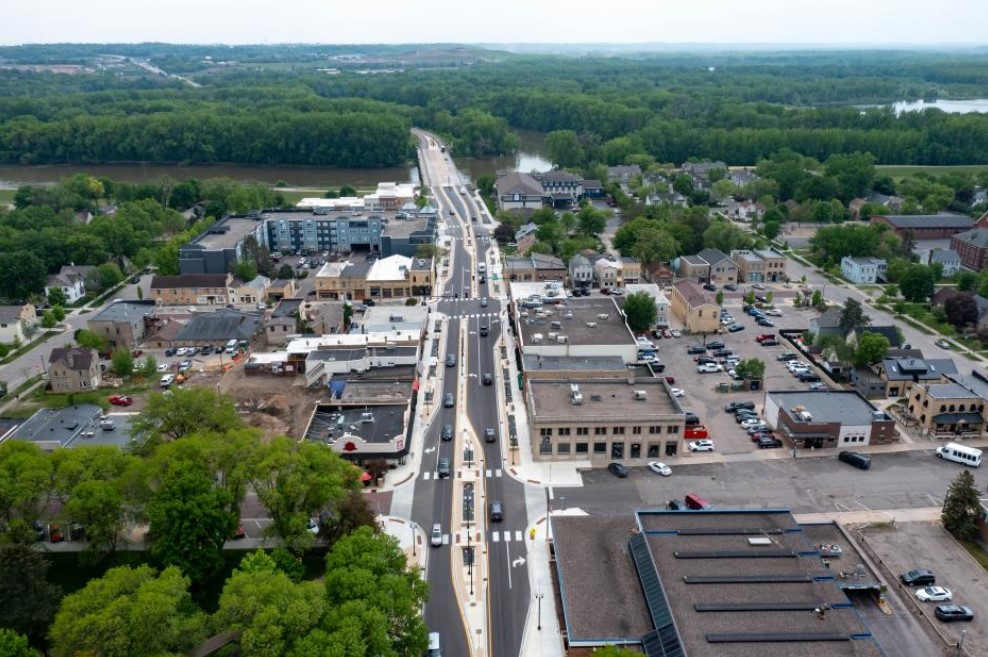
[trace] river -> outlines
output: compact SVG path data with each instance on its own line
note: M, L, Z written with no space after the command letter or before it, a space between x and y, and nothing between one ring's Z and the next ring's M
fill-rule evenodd
M913 112L928 109L938 109L947 113L988 113L988 99L983 98L979 99L952 100L940 99L929 101L900 101L890 104L896 115L906 112ZM884 107L887 105L872 104L857 106L862 109L877 107Z
M244 182L258 182L271 185L283 180L286 187L328 189L348 185L361 189L374 188L378 182L419 182L418 172L415 166L368 169L348 169L325 167L219 165L188 165L128 164L23 166L0 164L0 189L15 189L22 185L52 183L79 173L84 173L123 182L144 182L167 176L176 180L225 177ZM552 164L543 156L544 134L530 131L518 131L521 138L521 149L513 155L487 158L455 158L457 167L470 181L504 168L525 171L550 169Z

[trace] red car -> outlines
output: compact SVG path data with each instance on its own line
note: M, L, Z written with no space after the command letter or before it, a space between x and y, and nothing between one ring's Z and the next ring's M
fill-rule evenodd
M665 379L667 383L671 385L675 385L676 382L675 377L671 376L665 376Z
M756 341L760 343L765 340L776 339L776 334L767 333L765 334L760 334L755 337Z
M709 437L708 429L702 425L696 425L698 426L687 427L685 430L685 438L690 439L705 439Z
M59 524L53 523L49 525L49 538L51 543L59 543L64 541L64 535L61 528Z
M140 349L135 349L133 350L132 351L132 357L136 358L142 356L144 352Z
M109 402L111 405L122 406L129 406L133 404L133 400L130 396L122 395L114 395L109 398Z

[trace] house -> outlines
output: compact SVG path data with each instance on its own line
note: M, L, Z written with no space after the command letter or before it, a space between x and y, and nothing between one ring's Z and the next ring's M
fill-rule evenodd
M528 209L540 209L544 204L544 193L541 183L527 173L511 172L503 176L498 177L494 185L494 189L498 202L498 207L503 210Z
M0 306L0 343L10 344L17 343L24 343L32 333L38 322L35 306L29 302L21 305Z
M102 380L102 371L97 351L91 348L63 348L53 348L48 360L49 364L48 372L49 382L52 392L57 393L88 392L97 390Z
M710 266L708 262L696 255L681 256L678 260L678 275L682 278L695 282L705 282L709 280L710 276Z
M568 269L569 280L571 288L588 288L592 287L594 275L594 270L589 260L583 254L576 254L569 260Z
M974 292L966 292L958 291L954 286L945 286L943 287L937 288L931 298L931 304L939 307L943 307L949 299L961 296L974 296Z
M270 316L265 319L264 326L264 331L267 344L279 346L287 344L289 337L299 334L299 329L297 320L303 299L283 299L272 309Z
M433 258L413 258L400 255L395 255L370 262L353 263L349 261L326 263L315 276L315 291L318 299L356 300L405 298L431 295L435 279Z
M268 289L267 294L268 299L276 301L294 296L297 290L294 279L279 279L272 281Z
M704 248L696 256L706 262L709 266L708 282L718 285L722 285L730 283L738 283L739 266L722 251L712 248Z
M702 334L709 333L716 333L720 327L719 314L719 307L713 298L698 285L691 281L682 281L673 285L670 301L670 307L673 313L683 322L684 326L689 332Z
M889 226L898 237L910 237L915 240L936 239L947 239L959 233L970 230L974 224L974 220L969 216L946 213L931 215L873 215L870 219L871 224L881 224Z
M151 284L151 298L156 304L165 306L182 305L224 305L235 302L235 291L232 287L233 279L232 274L184 274L173 276L153 276Z
M737 187L743 190L748 186L761 179L760 176L747 169L735 169L728 172L728 179Z
M788 437L798 449L819 448L852 449L863 446L895 443L899 440L893 418L873 405L856 391L844 390L822 390L818 391L770 391L766 393L763 413L766 423L780 434Z
M624 285L635 284L639 283L642 277L641 264L637 258L630 256L621 256L620 261L621 270L620 274L622 277Z
M534 245L537 240L537 236L538 226L533 223L527 223L519 228L515 234L515 242L518 253L522 255L526 254L530 248Z
M86 295L85 277L96 268L89 266L77 266L73 264L61 266L59 273L49 276L45 289L46 296L50 295L52 289L58 288L62 291L68 304L74 304Z
M156 302L152 300L116 300L98 313L87 320L87 328L92 332L105 338L108 346L112 348L122 347L133 348L142 342L146 336L157 331L161 322L156 317Z
M902 343L900 330L896 326L888 325L881 326L869 325L871 326L860 327L853 330L848 336L848 341L857 344L861 337L867 333L873 333L883 335L889 342L890 348L899 348Z
M842 276L853 284L875 284L879 279L884 280L887 267L887 263L884 259L869 257L858 257L844 256L841 261L841 268Z
M608 182L613 183L617 183L623 186L628 184L635 178L642 175L642 171L639 165L635 164L631 165L625 165L609 166L607 172L608 178Z
M876 380L867 392L861 387L866 379L859 370L852 373L851 379L859 393L870 399L909 397L915 383L948 383L947 375L958 373L953 359L934 359L887 357L869 370L875 375Z
M331 335L340 334L345 331L345 322L344 303L336 301L320 301L316 302L306 302L302 307L301 311L313 332L320 335Z
M667 184L667 192L651 192L645 196L644 205L655 206L666 204L676 207L681 207L686 208L689 204L687 197L675 191L671 184Z
M809 324L809 332L815 336L820 337L831 335L840 335L841 331L840 327L841 309L837 307L831 307L819 316L810 319Z
M963 266L974 271L980 271L988 266L988 229L979 227L968 231L958 233L952 236L949 249L958 253Z
M933 249L931 250L921 250L916 252L919 256L919 262L926 265L939 264L943 266L943 276L950 277L957 273L961 267L961 259L958 252L948 249Z
M262 276L257 276L252 280L245 283L235 279L232 283L231 289L233 293L231 299L231 303L238 304L248 304L252 306L263 303L268 297L268 293L271 283L269 278Z
M723 214L729 219L745 222L749 222L759 219L764 213L764 206L760 203L750 200L744 200L739 202L732 199L728 199L723 203L724 207Z
M722 170L726 176L728 169L727 165L723 162L719 161L714 162L708 161L702 161L700 162L687 162L682 165L681 170L692 178L695 187L703 189L710 187L710 175L713 170Z
M564 281L567 273L566 264L559 258L544 254L531 254L525 257L508 257L504 259L503 266L504 275L508 281Z
M737 282L742 283L749 283L780 282L788 280L786 273L786 267L787 261L785 256L774 249L757 249L753 250L733 250L730 257L738 267Z
M656 284L633 283L627 285L625 290L628 295L640 292L644 292L653 298L655 302L657 311L655 325L656 328L667 328L669 325L669 301L667 297ZM618 303L623 309L623 303L627 296L618 299Z
M598 199L606 197L606 192L600 180L591 179L593 180L583 180L583 188L585 197L591 199Z

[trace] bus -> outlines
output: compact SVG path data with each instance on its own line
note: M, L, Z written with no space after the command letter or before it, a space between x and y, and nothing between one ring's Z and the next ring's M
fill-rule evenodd
M953 443L948 443L937 448L936 453L939 458L956 462L973 467L980 466L982 454L982 450Z

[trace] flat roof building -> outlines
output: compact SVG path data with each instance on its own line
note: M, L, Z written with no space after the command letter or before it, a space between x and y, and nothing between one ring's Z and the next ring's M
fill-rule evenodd
M871 444L887 444L899 441L893 417L874 406L857 391L849 390L811 390L807 391L768 391L765 396L764 415L767 424L802 448L831 448L850 449Z
M627 363L637 362L637 343L616 303L612 298L602 296L569 299L565 304L542 305L538 307L524 308L524 301L519 308L515 308L516 335L522 353L530 355L579 357L620 356Z

